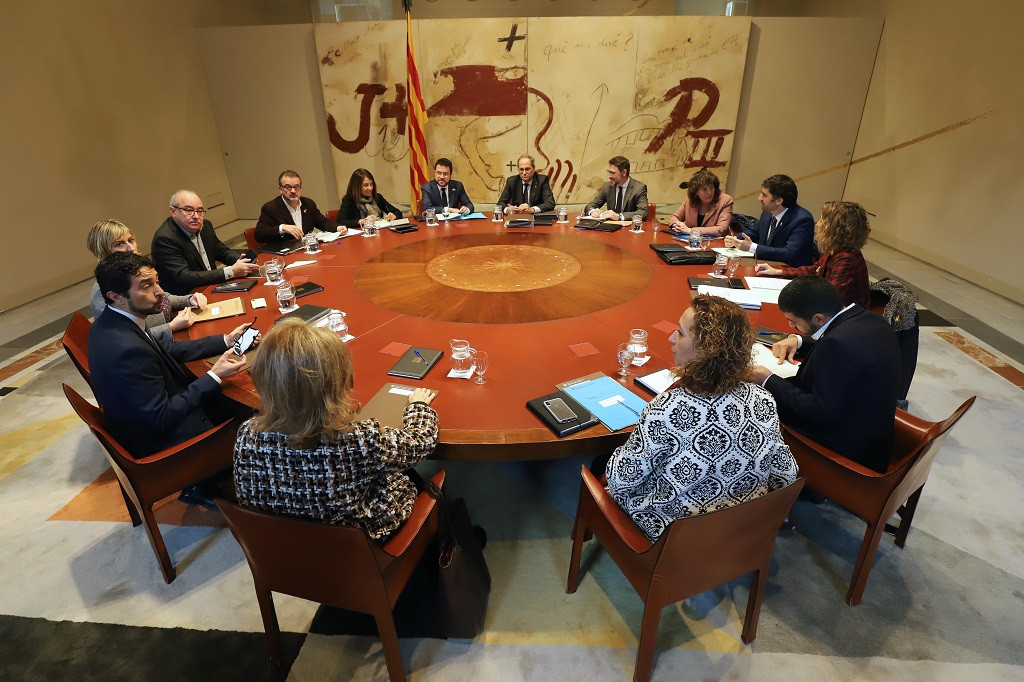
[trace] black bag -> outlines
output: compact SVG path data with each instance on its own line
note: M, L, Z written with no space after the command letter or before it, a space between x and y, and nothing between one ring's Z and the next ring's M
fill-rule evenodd
M757 223L757 218L753 216L733 212L730 221L730 234L737 234L753 227Z
M425 481L425 490L437 501L439 517L439 537L437 603L439 635L445 637L472 638L478 635L483 629L491 585L491 580L482 549L474 531L464 499L460 498L452 502L432 481Z
M658 244L651 244L650 246L662 260L671 265L704 265L714 263L717 254L712 251L688 251L680 245Z

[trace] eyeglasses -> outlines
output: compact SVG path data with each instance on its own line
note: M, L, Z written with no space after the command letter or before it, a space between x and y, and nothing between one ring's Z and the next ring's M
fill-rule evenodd
M294 190L300 190L302 186L300 184L298 185L278 185L281 189L289 191Z
M183 207L173 207L180 211L187 216L195 214L195 215L202 216L206 214L206 209L201 207L199 208L195 208L188 206Z

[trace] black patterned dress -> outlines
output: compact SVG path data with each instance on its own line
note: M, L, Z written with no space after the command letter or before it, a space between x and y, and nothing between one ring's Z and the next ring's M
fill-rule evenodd
M639 422L625 444L615 450L607 465L608 492L652 540L656 540L673 520L723 509L766 494L793 482L797 476L797 465L787 445L783 442L775 400L765 388L745 382L729 393L711 398L696 395L684 389L673 389L657 395L643 411Z

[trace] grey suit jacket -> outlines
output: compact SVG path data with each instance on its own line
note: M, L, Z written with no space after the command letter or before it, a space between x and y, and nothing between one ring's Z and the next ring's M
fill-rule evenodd
M630 220L634 214L639 214L643 220L647 220L648 210L647 185L630 176L624 193L622 211L623 219ZM611 182L606 182L598 192L594 199L585 206L584 213L588 213L592 209L607 205L610 211L615 209L617 189Z

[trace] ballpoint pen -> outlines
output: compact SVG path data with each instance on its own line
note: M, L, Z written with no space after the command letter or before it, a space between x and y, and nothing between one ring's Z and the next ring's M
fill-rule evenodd
M425 362L420 353L418 349L414 348L413 349L414 354L416 357L418 362Z

